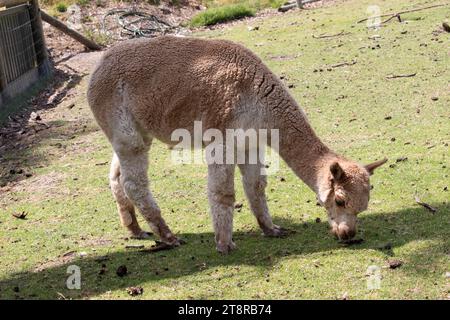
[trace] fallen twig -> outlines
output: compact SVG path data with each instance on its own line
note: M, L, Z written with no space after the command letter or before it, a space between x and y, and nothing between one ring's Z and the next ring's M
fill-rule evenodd
M314 35L311 36L316 39L329 38L341 36L350 34L350 32L343 33L345 32L343 31L342 31L339 33L330 35L324 34L318 36Z
M279 7L278 10L280 12L285 12L298 7L297 4L298 3L294 3L285 5Z
M345 66L350 66L356 64L357 62L358 61L354 60L350 62L344 62L332 65L330 66L333 68L335 68Z
M169 250L177 247L178 245L172 245L164 243L165 242L156 241L156 244L151 246L152 247L141 250L141 252L151 253L165 250ZM179 240L179 245L185 244L184 243L186 242L180 239Z
M147 248L140 251L145 252L151 253L165 250L169 250L174 248L177 246L167 244L162 242L158 242L154 245L153 245L149 248Z
M400 15L402 14L424 10L433 8L445 6L449 5L448 3L446 4L441 4L429 6L421 8L413 9L402 11L396 13L392 13L380 15L372 17L362 19L358 21L357 22L357 23L361 23L370 19L373 19L385 17L391 17L388 19L381 23L383 24L397 17L401 22Z
M437 208L435 208L430 205L426 203L421 201L419 197L416 194L415 199L416 203L422 206L434 214L435 213L437 212Z
M386 76L386 79L404 78L412 77L416 76L417 73L414 73L410 74L406 74L394 75L390 75Z
M384 21L381 22L381 24L384 24L395 18L397 18L399 22L403 22L402 21L400 14L402 13L397 13L399 14L396 14L392 16Z

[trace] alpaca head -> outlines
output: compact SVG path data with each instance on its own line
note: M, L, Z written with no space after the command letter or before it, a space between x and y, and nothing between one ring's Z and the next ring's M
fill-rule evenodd
M365 166L362 166L357 163L339 158L328 163L322 168L323 172L318 186L318 197L319 201L326 209L328 213L328 220L333 234L341 240L345 240L353 238L357 230L357 214L367 209L369 199L370 189L369 176L372 175L375 169L385 163L387 159L381 160Z

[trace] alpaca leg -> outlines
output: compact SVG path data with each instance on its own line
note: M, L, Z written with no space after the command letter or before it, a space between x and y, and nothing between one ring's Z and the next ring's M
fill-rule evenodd
M208 196L215 235L216 248L221 253L225 254L235 248L235 245L232 240L233 216L235 196L234 189L234 175L235 165L217 164L210 164L208 167Z
M120 182L120 167L119 160L116 154L114 154L111 162L110 175L110 185L114 198L115 198L120 219L122 225L128 229L132 237L140 239L148 238L149 234L141 229L136 218L134 206L130 200L126 195Z
M266 175L261 175L262 164L243 164L239 165L242 176L242 180L245 192L249 202L252 211L257 220L258 223L265 235L269 236L278 237L286 235L286 230L274 224L270 215L265 194L265 190L267 183Z
M116 146L116 151L120 164L120 182L124 190L126 195L142 214L150 226L153 232L160 237L161 241L170 245L179 245L178 239L173 234L162 217L160 209L154 199L148 187L148 179L147 175L148 161L148 155L147 153L149 146L144 148L142 147L137 148L122 144L121 146Z

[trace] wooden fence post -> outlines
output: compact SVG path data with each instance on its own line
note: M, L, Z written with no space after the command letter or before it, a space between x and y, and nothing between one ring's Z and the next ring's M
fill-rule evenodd
M100 50L103 48L102 47L93 41L87 38L80 33L72 29L71 29L62 22L59 20L49 15L45 12L41 10L41 15L43 20L59 30L76 40L82 44L87 48L93 50Z
M39 7L38 0L30 0L30 17L33 34L33 38L35 45L35 50L37 59L37 63L41 73L48 73L50 70L47 50L45 40L42 23L41 17L41 13Z

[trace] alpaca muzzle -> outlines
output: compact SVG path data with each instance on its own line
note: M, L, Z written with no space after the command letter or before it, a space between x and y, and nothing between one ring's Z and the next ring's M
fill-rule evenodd
M331 231L339 240L349 240L353 238L356 234L356 225L353 227L348 226L344 221L343 223L337 224L333 224Z

